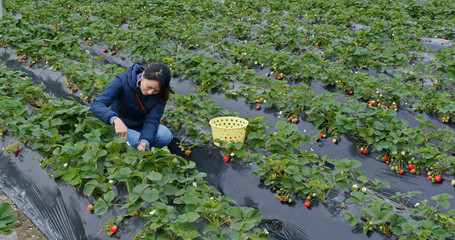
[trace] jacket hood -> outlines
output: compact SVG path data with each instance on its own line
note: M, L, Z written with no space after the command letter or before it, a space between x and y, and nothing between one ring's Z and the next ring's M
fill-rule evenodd
M139 63L135 63L135 64L131 66L127 73L127 78L129 86L135 91L139 91L140 93L140 88L137 87L137 75L145 70L145 67Z

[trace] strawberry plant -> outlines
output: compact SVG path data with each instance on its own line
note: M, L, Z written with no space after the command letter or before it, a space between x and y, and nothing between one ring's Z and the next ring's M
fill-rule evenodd
M13 233L14 231L10 229L12 227L17 224L17 220L18 216L15 214L10 214L11 209L11 205L5 202L0 204L0 233L5 235L9 235Z

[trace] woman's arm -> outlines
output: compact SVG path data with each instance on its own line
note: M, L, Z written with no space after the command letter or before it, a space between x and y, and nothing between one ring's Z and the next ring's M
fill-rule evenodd
M123 88L120 77L115 77L113 81L109 84L91 105L91 110L94 115L103 122L107 124L112 124L110 121L112 117L116 117L118 114L109 108L112 104L118 97Z

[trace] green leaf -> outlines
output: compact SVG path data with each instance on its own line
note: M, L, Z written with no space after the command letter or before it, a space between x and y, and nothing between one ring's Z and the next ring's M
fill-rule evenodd
M278 121L275 126L276 129L281 130L286 128L287 123L283 121Z
M344 159L339 159L329 160L330 163L334 164L337 169L341 171L346 171L350 169L354 169L359 167L361 166L361 162L360 161L347 159L346 158Z
M342 215L342 220L345 221L343 220L348 220L349 225L351 226L355 226L358 222L359 220L357 216L355 215L350 214L352 213L346 212Z
M407 223L407 219L404 217L398 214L392 214L390 217L390 221L392 228L392 232L398 235L401 235L403 232L403 225Z
M360 192L352 192L350 193L352 197L348 198L346 201L346 203L357 204L369 202L373 201L373 199L365 194Z
M204 235L205 234L210 233L220 233L220 228L219 228L216 226L212 224L208 224L203 230Z
M99 199L95 204L94 206L95 212L94 210L95 214L100 215L104 214L108 209L108 205L107 204L103 199Z
M151 203L155 202L159 197L159 191L157 189L153 188L154 189L146 188L142 193L141 198L145 201Z
M115 195L116 195L114 190L112 190L108 192L103 196L105 197L103 197L106 202L110 204L115 197Z
M445 193L439 195L433 196L430 198L436 201L444 207L442 208L448 209L450 206L450 202L447 200L453 198L453 196L449 194Z
M135 187L134 186L133 193L141 194L144 190L150 186L150 184L144 183L145 184L140 184Z
M87 183L84 187L83 192L86 195L91 196L93 192L96 187L96 185Z
M1 203L0 206L0 219L6 217L8 215L11 210L12 209L10 204L5 202L6 203Z
M194 212L189 212L181 215L179 215L178 219L177 217L177 221L184 223L191 222L193 222L197 220L200 216L198 213Z

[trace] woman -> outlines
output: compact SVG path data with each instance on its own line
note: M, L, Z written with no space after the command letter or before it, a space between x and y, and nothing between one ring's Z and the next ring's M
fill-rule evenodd
M144 151L152 147L156 147L161 148L168 145L172 138L172 134L168 128L160 124L160 120L163 114L169 95L172 91L170 87L171 71L165 64L161 63L154 63L146 67L140 64L135 64L127 71L116 76L113 81L109 84L91 105L91 110L95 116L104 122L115 126L115 131L118 136L125 137L131 146L139 150Z

